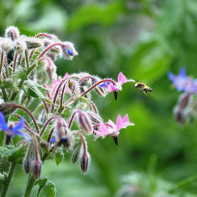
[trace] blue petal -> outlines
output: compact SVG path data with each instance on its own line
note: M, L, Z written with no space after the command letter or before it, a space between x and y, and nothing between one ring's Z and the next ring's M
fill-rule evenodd
M0 130L8 131L9 129L9 127L6 122L3 114L0 112Z
M12 132L16 132L22 130L23 129L25 124L24 119L25 118L21 118L20 122L15 126L12 128Z
M169 72L168 75L169 78L173 83L176 78L172 72Z
M31 138L30 138L26 135L23 133L19 131L18 131L13 135L12 136L13 138L15 134L16 134L23 137L24 138L29 141L31 141Z
M73 51L71 49L67 48L66 49L66 53L67 51L68 55L73 56Z
M50 144L52 144L56 142L56 138L54 137L53 136L50 140Z
M182 68L179 73L178 75L179 77L183 77L183 78L187 77L186 72L186 68Z
M107 84L100 84L99 87L101 87L108 88Z

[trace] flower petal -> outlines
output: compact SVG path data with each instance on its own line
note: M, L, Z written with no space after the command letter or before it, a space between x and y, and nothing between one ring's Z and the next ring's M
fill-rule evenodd
M121 71L118 76L118 82L122 85L127 82L127 79Z
M116 125L118 132L123 126L123 122L120 114L119 114L116 121Z
M17 125L12 128L12 132L16 132L22 130L23 129L25 124L24 119L25 118L21 118L21 119Z
M13 138L15 135L16 134L23 137L24 138L29 141L31 141L31 139L29 135L28 135L24 132L20 131L16 131L12 136Z
M9 127L6 122L3 114L0 112L0 130L8 131L9 129Z

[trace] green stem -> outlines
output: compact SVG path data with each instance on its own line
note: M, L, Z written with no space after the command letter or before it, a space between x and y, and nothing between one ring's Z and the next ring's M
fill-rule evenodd
M29 68L29 63L28 52L29 51L25 50L25 54L26 62L26 67L28 71Z
M5 197L7 193L9 185L10 185L11 179L13 175L16 165L16 162L12 162L10 168L8 176L5 181L3 189L1 196L1 197Z
M24 195L24 197L29 197L30 196L34 185L36 180L31 173L30 175L29 173L28 182L29 183L27 183ZM44 163L44 162L48 156L48 155L49 154L45 153L42 158L42 163ZM53 146L49 151L50 152L54 151L56 147L57 146Z
M30 174L29 176L27 185L25 190L24 197L29 197L31 193L33 187L35 183L35 177L34 179L33 175Z

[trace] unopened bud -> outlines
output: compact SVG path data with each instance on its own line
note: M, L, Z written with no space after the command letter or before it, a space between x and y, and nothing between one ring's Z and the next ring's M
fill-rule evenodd
M102 122L103 122L103 121L99 114L96 114L92 112L88 112L88 114L91 120L93 125L96 125Z
M81 145L82 145L81 141L76 144L75 145L73 149L72 156L71 160L72 160L73 163L76 163L78 160L80 155Z
M33 49L38 48L42 46L43 46L43 44L42 40L35 38L31 38L27 37L26 39L25 37L26 46L27 44L27 49Z
M14 48L16 52L17 53L22 55L23 53L27 48L26 41L25 43L24 39L20 39L20 38L16 40L14 44Z
M37 179L39 178L41 173L42 163L38 160L34 160L32 164L32 170L34 178Z
M192 109L191 105L192 101L192 97L191 93L185 93L181 95L178 103L175 107L173 111L174 113L175 120L179 123L184 124L186 119L190 117L191 115Z
M71 60L73 59L73 57L78 55L78 53L75 49L73 43L69 42L65 42L63 43L64 45L62 47L63 54L65 55L66 59Z
M85 154L84 152L81 158L80 163L81 170L85 173L87 172L89 165L90 161L90 157L89 153L86 152Z
M100 96L105 97L107 94L106 88L100 87L99 85L94 88L94 89ZM96 77L92 78L92 85L93 85L102 79L99 79L101 78L94 76Z
M28 174L29 174L30 170L30 162L29 158L26 157L24 160L23 164L25 173Z
M3 103L5 104L0 104L0 110L3 114L4 116L10 114L16 110L16 107L11 103Z
M79 111L78 118L79 124L81 128L85 133L89 135L92 134L93 130L92 124L88 116L85 112Z
M69 80L68 85L69 83L69 87L73 94L73 96L77 97L78 96L81 94L80 87L79 88L79 83L75 80Z
M0 43L0 45L2 49L3 50L7 52L12 48L12 40L9 38L1 38Z
M6 28L5 33L5 37L9 38L13 41L19 38L20 33L17 27L13 26L8 26L10 27Z

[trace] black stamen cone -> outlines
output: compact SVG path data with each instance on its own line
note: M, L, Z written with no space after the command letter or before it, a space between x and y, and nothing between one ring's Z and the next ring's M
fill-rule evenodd
M118 92L116 91L114 91L114 96L115 100L117 100L118 94Z
M9 145L11 141L11 136L10 135L6 135L6 143L5 141L6 145Z
M115 136L113 138L116 145L118 145L118 138L119 137Z

